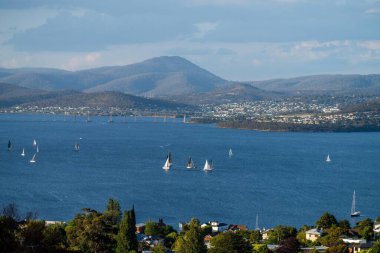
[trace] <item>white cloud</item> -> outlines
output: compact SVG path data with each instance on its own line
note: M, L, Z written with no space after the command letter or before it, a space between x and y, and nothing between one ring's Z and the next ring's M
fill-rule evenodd
M372 9L368 9L364 12L367 14L380 14L380 9L374 8L370 8Z
M205 37L208 33L216 29L218 25L217 23L209 22L201 22L203 23L198 23L194 25L196 26L198 31L193 35L193 38L196 39L201 39Z
M91 67L96 66L96 65L98 61L101 57L101 54L97 52L92 52L94 53L90 53L82 55L71 57L66 64L63 65L64 68L70 70L74 70L78 69Z

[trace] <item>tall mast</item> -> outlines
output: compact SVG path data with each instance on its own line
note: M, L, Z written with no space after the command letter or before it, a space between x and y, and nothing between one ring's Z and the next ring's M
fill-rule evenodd
M255 230L259 230L259 226L258 213L256 216L256 221Z

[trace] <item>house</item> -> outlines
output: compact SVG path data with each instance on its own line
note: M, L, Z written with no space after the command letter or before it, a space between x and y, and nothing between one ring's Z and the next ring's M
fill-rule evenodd
M312 228L314 229L311 229L305 232L306 234L306 240L308 240L314 242L320 238L322 234L322 230L317 228Z
M349 245L350 252L355 253L362 252L371 248L372 246L373 248L373 242L365 242L367 243L354 244L350 246Z
M269 232L270 232L274 229L269 229L265 230L265 228L262 232L262 239L265 240L269 239Z
M213 221L215 222L210 222L210 224L212 228L212 232L222 232L227 230L228 226L228 224L224 223L220 223L217 221Z
M301 248L301 251L306 253L313 252L316 250L319 252L325 252L328 247L324 246L315 246L313 247L305 247Z
M210 249L211 245L211 241L212 237L211 235L206 235L204 238L204 244L206 245L207 249Z
M351 244L364 244L368 241L366 239L354 238L341 238L344 243Z
M248 229L249 228L245 225L240 225L232 224L228 226L227 230L230 231L247 231Z
M139 233L144 233L145 227L145 223L139 223L137 224L136 225L136 232Z
M67 223L63 221L47 221L46 219L45 224L46 226L55 225L64 225Z
M375 222L374 224L373 231L376 233L380 233L380 222Z

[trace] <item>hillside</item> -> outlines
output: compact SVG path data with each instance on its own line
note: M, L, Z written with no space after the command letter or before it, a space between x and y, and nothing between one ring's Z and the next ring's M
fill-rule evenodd
M218 104L238 102L245 102L277 98L283 95L282 93L276 92L265 91L253 86L249 84L241 83L235 83L220 87L210 92L198 93L192 93L185 96L172 96L167 99L174 101L180 101L184 103L197 105L200 104Z
M142 62L124 66L104 67L73 72L63 70L53 69L28 68L26 69L0 69L0 81L29 88L34 88L48 90L60 90L71 89L89 92L110 91L118 91L135 95L152 96L152 97L185 94L191 92L208 92L229 82L203 69L183 58L174 56L164 56L146 60Z
M372 92L380 93L380 75L372 74L374 75L324 75L308 76L285 79L278 79L262 81L257 81L249 82L254 86L269 91L291 92L292 93L297 92L303 94L324 93L331 92L339 94L342 93L374 93Z

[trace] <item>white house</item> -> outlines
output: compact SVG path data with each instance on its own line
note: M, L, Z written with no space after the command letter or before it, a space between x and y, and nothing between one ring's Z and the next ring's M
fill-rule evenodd
M212 228L212 232L222 232L228 229L228 224L224 223L220 223L216 221L212 222L210 222L210 224Z
M307 231L306 232L306 240L312 241L313 242L317 240L319 239L317 238L320 238L322 234L322 230L321 230L317 228L312 228L314 229L311 229Z

